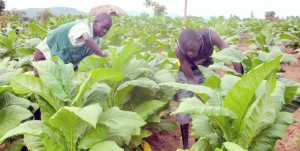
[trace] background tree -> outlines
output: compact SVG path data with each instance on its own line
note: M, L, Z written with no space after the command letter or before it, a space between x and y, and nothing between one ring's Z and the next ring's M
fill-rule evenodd
M153 11L154 11L154 15L157 16L163 16L167 14L166 9L167 8L163 5L160 5L160 4L156 2L152 2L151 0L145 0L144 6L145 5L147 7L152 7Z
M49 9L45 9L37 13L37 19L41 21L42 23L46 23L46 22L49 18L54 16L50 11Z
M276 17L275 16L275 12L273 11L268 11L270 12L266 12L265 15L265 19L270 21L274 21L278 18Z
M11 18L12 16L11 20L14 21L21 21L22 20L22 16L24 12L21 11L16 9L12 9L11 12Z
M5 2L2 0L0 0L0 12L3 12L5 8Z

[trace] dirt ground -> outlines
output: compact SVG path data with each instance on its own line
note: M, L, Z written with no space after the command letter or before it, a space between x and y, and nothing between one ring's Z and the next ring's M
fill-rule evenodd
M296 135L300 135L300 126L300 122L296 122L298 123L294 123L289 126L288 130L285 135L283 139L279 140L277 140L274 149L274 151L300 151L300 136L298 138L298 142L296 142L297 138L296 139ZM300 108L298 108L294 115L297 120L300 120Z
M171 131L165 130L158 132L155 133L151 136L145 139L146 143L147 141L151 147L152 151L176 151L176 150L181 148L182 150L182 145L180 129L178 125L178 130L176 131ZM274 151L300 151L300 141L299 139L298 145L296 144L295 140L295 134L299 134L300 135L300 122L298 122L290 125L283 139L279 140L277 140L274 149ZM300 83L300 56L297 54L295 54L287 48L286 52L294 55L298 62L299 63L294 63L290 65L286 64L282 64L281 67L286 71L284 75L282 77L290 79L296 81ZM242 50L240 51L248 50L249 46L245 44L240 44L237 49ZM190 133L189 145L190 147L194 144L195 140L193 136ZM299 121L300 119L300 108L297 108L299 109L295 112L295 116ZM172 117L170 118L174 119L176 118Z

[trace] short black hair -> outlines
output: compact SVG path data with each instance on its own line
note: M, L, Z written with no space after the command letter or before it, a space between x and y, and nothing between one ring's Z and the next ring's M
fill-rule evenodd
M182 31L181 31L179 39L180 45L181 43L181 46L185 48L187 43L192 40L193 41L198 41L198 37L199 37L196 32L195 30L188 28L186 29L185 29Z
M111 15L109 15L105 13L99 13L101 14L96 15L94 19L94 21L100 22L106 20L110 20L111 21L112 20L110 16Z

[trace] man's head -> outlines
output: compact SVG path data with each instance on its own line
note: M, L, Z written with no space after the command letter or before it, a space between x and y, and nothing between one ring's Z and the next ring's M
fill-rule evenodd
M200 49L201 44L200 37L201 36L197 35L196 31L195 31L191 29L184 29L180 34L180 36L178 40L177 39L177 44L179 48L184 53L189 57L192 58L198 57L197 56Z
M106 34L109 30L112 25L112 21L111 17L107 14L106 13L103 13L96 15L93 23L93 29L94 35L99 36L97 37L102 37L106 35Z

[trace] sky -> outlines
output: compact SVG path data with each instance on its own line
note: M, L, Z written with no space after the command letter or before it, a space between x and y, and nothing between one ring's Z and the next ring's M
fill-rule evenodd
M233 14L242 18L251 17L251 11L253 11L254 17L259 18L264 18L265 11L275 11L275 16L279 16L281 18L288 16L300 16L300 0L188 0L188 15L208 17L209 16L223 16L228 17ZM4 0L6 3L6 9L10 10L14 8L16 9L35 8L60 7L71 7L79 10L88 13L91 8L102 5L109 4L115 5L120 7L128 12L131 11L152 12L152 8L146 8L144 5L144 0ZM183 16L184 12L184 0L152 0L166 6L168 14Z

